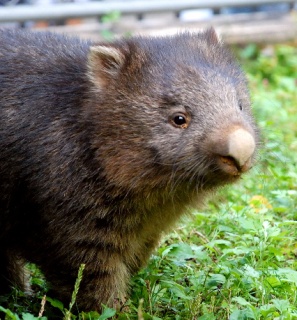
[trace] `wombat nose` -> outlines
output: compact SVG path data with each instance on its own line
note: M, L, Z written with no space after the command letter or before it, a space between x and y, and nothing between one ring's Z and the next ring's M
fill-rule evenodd
M230 133L225 140L225 144L223 148L224 151L219 154L219 164L222 170L227 173L235 176L250 169L252 162L252 157L254 153L255 149L255 141L253 137L249 132L242 128L238 128Z

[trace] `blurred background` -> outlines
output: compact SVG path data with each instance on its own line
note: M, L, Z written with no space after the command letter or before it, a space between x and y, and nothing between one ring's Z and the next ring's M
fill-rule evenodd
M97 40L104 39L111 39L119 35L128 35L136 33L151 34L170 34L182 29L197 30L213 25L226 42L243 44L248 43L265 43L289 41L294 40L297 36L297 1L253 0L154 0L147 1L135 0L35 0L0 0L0 27L27 28L34 28L39 29L48 28L54 31L73 34Z

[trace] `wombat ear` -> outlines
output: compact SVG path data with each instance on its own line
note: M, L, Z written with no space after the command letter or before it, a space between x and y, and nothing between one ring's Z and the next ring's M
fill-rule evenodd
M205 35L208 41L213 44L220 44L221 42L221 41L217 33L213 27L210 27L210 28L206 30Z
M125 57L123 53L122 53L120 49L112 46L101 45L91 47L88 57L88 65L89 73L91 80L100 86L104 85L108 80L108 79L115 78L120 71L125 61Z

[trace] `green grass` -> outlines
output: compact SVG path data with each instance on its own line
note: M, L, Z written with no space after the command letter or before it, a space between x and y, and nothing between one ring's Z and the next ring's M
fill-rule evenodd
M46 301L45 310L51 305L59 319L137 319L141 320L174 319L220 320L227 319L235 320L252 319L297 319L297 245L296 241L297 213L297 49L292 46L281 45L260 50L255 46L251 45L238 52L248 74L256 118L261 128L263 144L259 157L258 165L242 179L241 183L221 190L203 211L195 212L192 218L185 221L173 232L165 238L160 247L152 257L148 266L135 276L132 282L132 291L126 307L120 312L107 308L100 316L96 312L82 313L75 317L56 300ZM33 302L25 298L22 292L14 292L7 303L6 319L18 319L29 320L38 319L45 283L32 265L33 285L41 291ZM71 305L72 311L78 288L78 281ZM54 319L54 316L44 314L42 319Z

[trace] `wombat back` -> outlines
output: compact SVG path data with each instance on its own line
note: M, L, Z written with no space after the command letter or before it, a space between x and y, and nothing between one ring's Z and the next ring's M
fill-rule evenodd
M3 258L0 263L0 293L7 292L11 283L23 287L23 261L30 261L39 265L52 286L53 293L58 299L69 300L79 267L83 262L86 266L80 290L79 304L82 308L100 310L102 303L114 305L125 300L130 275L144 265L158 242L162 233L168 230L181 215L202 201L207 194L223 184L235 182L253 165L258 143L258 131L252 116L245 77L234 58L217 38L213 29L197 34L183 33L169 37L134 37L109 43L92 43L48 33L32 33L24 31L0 31L1 44L0 53L0 253Z

